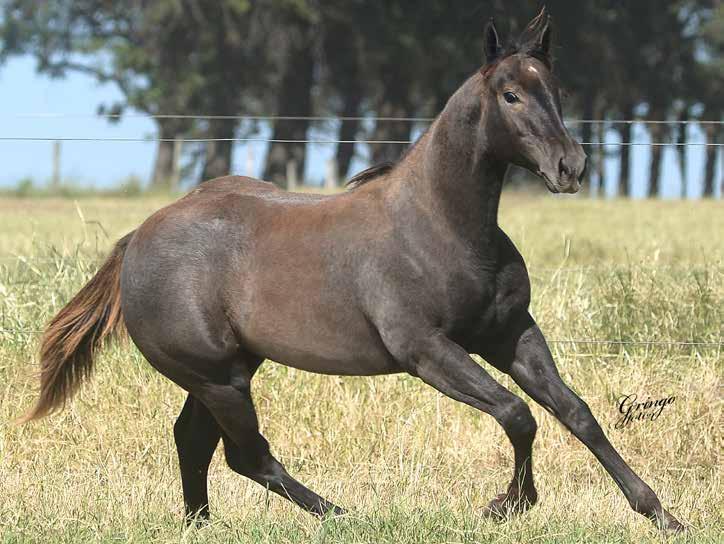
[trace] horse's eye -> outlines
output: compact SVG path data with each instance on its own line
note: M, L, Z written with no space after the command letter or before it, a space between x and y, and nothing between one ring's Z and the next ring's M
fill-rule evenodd
M507 102L511 104L519 101L518 97L515 93L511 92L504 92L504 97L506 101Z

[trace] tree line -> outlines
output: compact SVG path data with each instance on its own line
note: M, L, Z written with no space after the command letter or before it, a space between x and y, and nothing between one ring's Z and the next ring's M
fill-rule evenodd
M53 0L5 0L0 17L0 62L12 55L31 54L37 59L39 71L57 78L76 71L118 85L124 100L99 106L99 112L121 115L130 108L152 115L195 113L216 115L341 116L336 139L409 140L419 126L411 122L378 121L369 127L360 117L432 117L441 110L450 94L482 63L482 28L491 16L506 36L515 36L541 3L533 0L377 0ZM722 121L724 114L724 4L716 0L576 0L547 0L555 31L555 68L563 84L566 116L591 120L621 120ZM231 171L234 138L259 131L258 121L217 118L210 119L155 117L158 137L167 140L191 137L217 139L185 155L189 165L198 165L199 182ZM284 186L290 160L303 172L308 148L304 143L270 143L262 177ZM273 140L305 140L317 121L310 119L277 119L271 126ZM160 141L157 148L151 183L159 188L167 184L173 173L173 142ZM646 125L652 142L686 143L689 134L684 123ZM631 147L615 146L619 159L619 194L629 195L631 187ZM651 197L659 194L663 148L655 145L650 154L648 189ZM714 195L718 147L708 145L703 175L705 195ZM397 145L370 144L372 162L395 160L405 148ZM339 143L335 152L340 175L347 176L356 144ZM586 123L576 127L582 142L602 141L605 124ZM599 146L587 150L593 160L590 172L602 174L603 160L612 149ZM722 124L702 124L708 144L722 142ZM610 124L624 142L632 141L632 124ZM686 170L686 146L676 146L680 171Z

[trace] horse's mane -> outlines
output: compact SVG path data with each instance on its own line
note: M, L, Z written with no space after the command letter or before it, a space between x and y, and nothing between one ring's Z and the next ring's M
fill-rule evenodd
M396 164L392 162L383 162L363 170L352 177L345 185L351 189L354 189L374 179L390 172Z
M402 162L419 143L430 128L430 124L420 135L412 145L407 148L397 161L387 161L370 167L356 174L346 182L345 186L352 190L357 188L377 178L387 174L393 170L396 165Z

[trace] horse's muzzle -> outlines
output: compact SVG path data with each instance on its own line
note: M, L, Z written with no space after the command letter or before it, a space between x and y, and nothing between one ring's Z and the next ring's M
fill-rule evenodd
M580 189L587 165L587 156L583 150L581 145L576 142L574 149L558 158L557 167L557 171L555 177L550 175L542 177L546 179L548 187L554 192L575 193ZM553 178L552 183L549 183L549 178ZM552 184L556 190L551 189Z

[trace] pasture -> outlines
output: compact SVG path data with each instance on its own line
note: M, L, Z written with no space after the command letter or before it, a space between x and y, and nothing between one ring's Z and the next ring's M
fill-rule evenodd
M252 388L262 427L276 455L301 482L350 511L346 516L321 522L226 468L220 448L210 470L211 525L191 530L182 526L182 499L172 428L185 394L153 370L130 344L114 343L98 359L94 377L62 413L21 428L12 423L35 399L37 330L82 286L112 243L166 202L163 197L130 199L0 199L0 542L315 542L319 543L540 542L660 542L650 522L633 513L612 481L588 451L505 376L487 367L499 381L528 400L540 428L534 448L534 472L541 501L529 513L503 524L481 519L480 510L509 483L513 450L495 420L448 399L409 376L346 378L313 375L271 363L262 366ZM654 344L551 343L563 379L586 400L612 442L661 499L661 503L692 530L669 541L720 542L724 534L722 383L724 324L724 202L608 201L505 193L499 220L527 261L533 289L532 312L549 340L613 340ZM637 421L619 430L617 398L637 393L639 400L676 397L655 421ZM706 345L670 345L678 340Z

